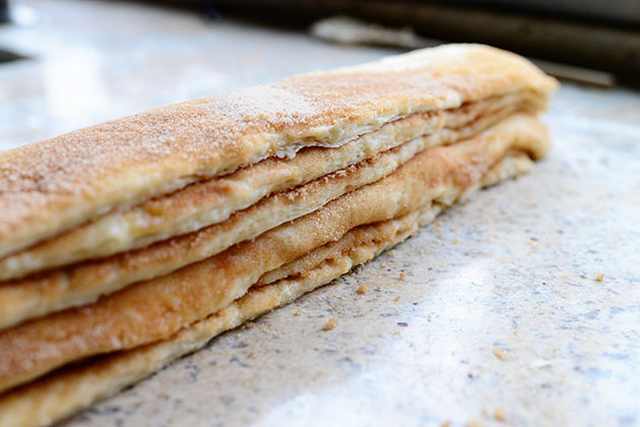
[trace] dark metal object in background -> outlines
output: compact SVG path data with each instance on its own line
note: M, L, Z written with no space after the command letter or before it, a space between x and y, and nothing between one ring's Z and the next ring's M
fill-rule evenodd
M395 27L410 26L419 34L437 39L456 42L480 42L502 47L519 53L557 62L578 65L611 72L633 84L640 84L640 31L630 26L612 24L608 18L599 23L592 20L566 19L563 15L556 17L545 14L520 14L511 7L509 12L494 8L486 8L457 4L422 1L310 0L217 0L216 4L224 11L246 15L252 13L263 21L275 15L294 17L298 20L316 19L338 14L351 16ZM607 0L612 4L627 0ZM572 2L567 0L559 3L568 4ZM530 5L536 0L527 0ZM592 3L582 0L582 4Z
M26 59L26 57L10 51L0 48L0 64L19 60Z
M10 18L9 13L9 5L8 0L0 0L0 24L9 22Z
M10 20L9 9L9 5L8 0L0 0L0 24L7 24ZM17 54L0 48L0 64L17 60L24 58Z
M605 21L611 24L640 24L640 1L636 0L446 0L438 0L442 3L452 3L494 7L505 7L514 11L550 14L555 16L560 15L583 18L601 22Z
M28 57L12 51L3 49L0 45L0 64L21 60L28 59ZM9 7L9 0L0 0L0 25L4 24L6 25L12 22Z
M217 8L216 0L135 0L135 1L156 6L161 6L174 9L187 10L193 11L208 20L217 20L222 18Z

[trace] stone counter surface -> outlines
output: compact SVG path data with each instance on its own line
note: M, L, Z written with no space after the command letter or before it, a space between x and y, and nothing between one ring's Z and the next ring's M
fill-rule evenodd
M469 203L451 209L411 239L344 278L258 320L214 340L207 348L174 364L149 379L64 423L65 427L94 426L443 426L574 426L640 426L640 95L627 89L598 90L564 84L554 99L546 119L553 133L554 148L530 175L478 193ZM34 0L15 2L21 24L0 29L0 46L26 54L33 59L0 66L0 150L162 104L219 93L301 72L363 62L393 53L389 50L332 46L299 34L224 20L207 22L194 15L126 3ZM333 331L321 330L329 318L337 320ZM365 283L369 290L361 296L355 288Z

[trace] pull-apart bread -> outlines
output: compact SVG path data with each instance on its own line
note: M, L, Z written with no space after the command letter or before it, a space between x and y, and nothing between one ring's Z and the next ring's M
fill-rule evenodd
M503 51L480 45L451 45L415 52L360 66L292 77L275 84L250 88L229 95L177 104L90 128L0 154L0 426L38 426L51 424L153 373L173 360L206 344L212 337L328 283L415 233L420 225L432 221L437 214L478 189L527 172L548 149L548 133L536 116L544 110L556 83L524 59Z

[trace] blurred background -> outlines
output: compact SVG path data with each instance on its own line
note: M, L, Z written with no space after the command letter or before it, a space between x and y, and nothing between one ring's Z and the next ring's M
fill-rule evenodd
M581 87L602 90L638 86L640 79L640 0L467 0L445 1L283 0L171 0L146 1L70 0L0 0L0 150L155 106L186 99L207 96L240 87L276 80L290 74L363 62L388 55L445 42L483 42L527 55L547 72Z
M640 3L636 0L474 0L437 1L417 0L379 1L353 0L220 0L211 4L223 14L252 15L258 19L264 16L278 16L281 23L297 23L303 26L311 25L322 26L322 34L327 40L361 43L374 43L412 48L437 41L486 43L543 59L606 71L631 80L640 74ZM353 18L349 27L344 19L339 26L335 21L336 16ZM564 68L567 77L580 77L578 71L572 76L568 68ZM317 21L334 17L329 22ZM399 34L391 34L394 29Z

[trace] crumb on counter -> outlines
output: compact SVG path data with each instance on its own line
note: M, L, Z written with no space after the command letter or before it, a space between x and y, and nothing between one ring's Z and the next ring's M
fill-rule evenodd
M399 274L399 278L400 280L404 280L406 277L406 273L403 271L402 270Z
M447 420L448 421L444 421L440 426L441 427L451 427L451 422Z
M479 421L475 420L470 420L466 425L466 427L482 427L482 425Z
M495 348L493 351L494 356L498 359L502 361L503 361L506 359L506 355L505 351L499 348Z
M506 420L505 414L503 410L500 408L496 408L494 412L494 417L496 421L501 422L505 422Z
M337 323L335 318L330 318L329 317L322 327L322 330L325 331L330 331L336 328Z
M602 272L598 272L595 277L595 280L598 282L603 282L604 280L604 274Z
M359 295L363 295L366 294L368 290L368 286L366 284L362 284L356 289L356 293Z

